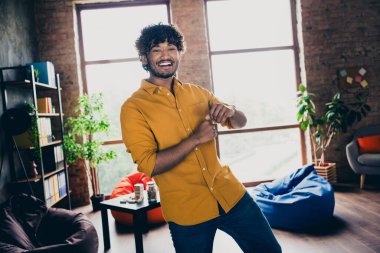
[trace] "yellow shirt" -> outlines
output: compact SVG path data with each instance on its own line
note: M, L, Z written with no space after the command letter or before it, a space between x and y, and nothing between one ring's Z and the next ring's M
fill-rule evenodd
M155 166L156 152L164 150L177 144L189 136L206 117L212 104L220 103L211 92L197 85L182 83L175 78L173 88L175 96L166 88L160 87L143 80L140 88L129 98L122 105L120 117L123 140L134 161L138 166L138 170L150 177ZM197 147L181 162L170 170L154 177L159 189L163 213L166 220L182 225L194 225L214 218L219 216L218 201L226 213L241 199L245 192L245 188L233 174L228 166L221 164L217 156L216 141L212 140ZM226 125L230 127L229 121Z

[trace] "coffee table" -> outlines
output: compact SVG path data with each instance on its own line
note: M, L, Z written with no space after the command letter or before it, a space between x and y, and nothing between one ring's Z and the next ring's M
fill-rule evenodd
M126 199L127 195L123 195L112 199L106 200L100 203L99 202L101 212L102 224L103 231L104 245L105 251L111 247L110 243L110 239L108 219L108 209L122 212L132 214L133 216L133 227L135 240L136 250L137 253L144 253L143 245L143 241L142 234L148 231L147 216L147 211L155 208L160 207L160 199L157 191L157 202L148 202L147 193L148 192L144 191L144 200L139 203L120 203L120 201Z

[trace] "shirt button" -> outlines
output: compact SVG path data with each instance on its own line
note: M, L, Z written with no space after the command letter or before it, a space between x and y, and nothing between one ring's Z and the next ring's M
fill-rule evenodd
M196 146L195 150L197 151L198 149Z
M188 131L190 131L190 128L185 129Z
M210 190L213 191L213 187L211 187Z
M169 92L165 95L169 96L171 94Z
M204 171L207 169L205 168L201 169Z
M181 112L182 111L179 107L178 111Z

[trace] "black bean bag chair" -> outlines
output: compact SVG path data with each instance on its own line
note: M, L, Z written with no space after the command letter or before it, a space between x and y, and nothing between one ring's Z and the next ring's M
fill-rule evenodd
M98 235L92 223L83 214L59 208L47 208L43 202L35 197L24 194L20 194L11 197L4 203L0 207L0 253L42 252L51 253L97 253L98 249Z

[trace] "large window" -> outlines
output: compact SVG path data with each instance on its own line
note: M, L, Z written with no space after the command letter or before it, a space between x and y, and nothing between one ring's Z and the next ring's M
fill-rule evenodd
M248 119L246 127L240 130L230 130L219 129L219 144L220 160L230 165L237 177L244 182L248 182L272 179L285 175L302 164L302 156L301 133L296 120L296 110L295 103L298 78L296 73L298 68L296 58L297 46L294 37L294 7L290 0L237 0L213 1L206 1L209 39L210 39L210 53L213 77L213 88L217 97L227 102L234 104L245 113Z
M126 153L124 145L121 140L121 135L119 118L120 108L122 104L132 93L140 87L141 79L145 78L147 74L142 68L134 43L143 27L161 22L168 23L168 6L165 0L148 5L146 1L143 6L135 3L122 3L83 5L77 5L82 51L82 63L84 72L85 90L90 94L100 92L104 93L105 111L110 117L112 129L110 135L102 137L105 142L104 149L112 149L118 152L118 158L107 164L101 164L99 168L100 188L103 193L110 193L118 181L136 168L131 158L130 154Z

